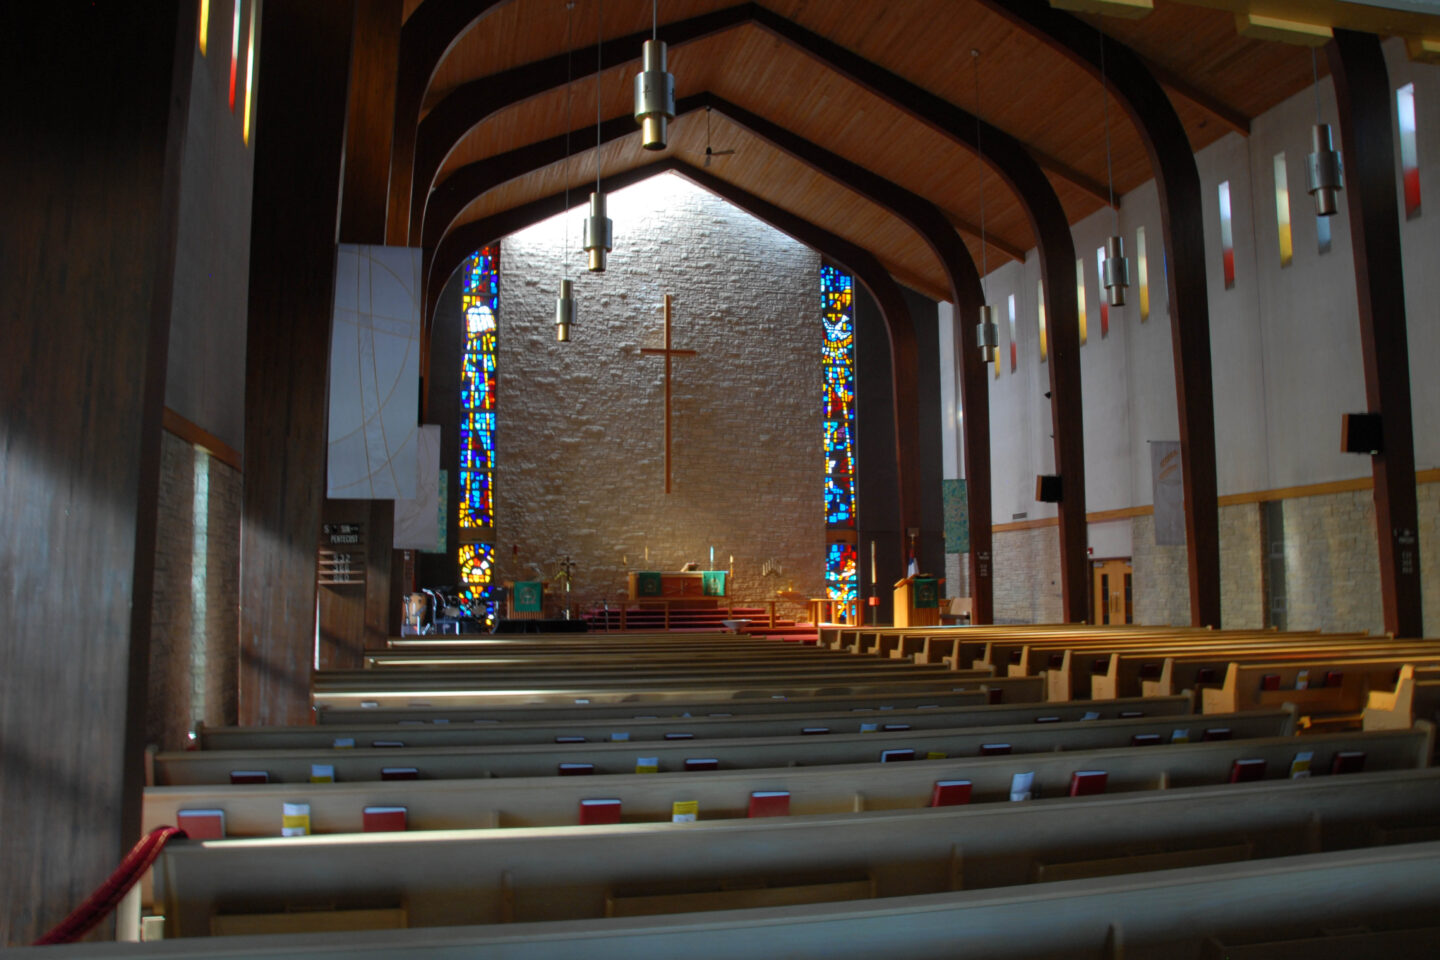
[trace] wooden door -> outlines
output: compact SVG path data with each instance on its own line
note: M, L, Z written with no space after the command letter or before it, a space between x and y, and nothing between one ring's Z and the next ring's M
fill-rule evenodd
M1092 623L1097 625L1124 624L1133 623L1133 568L1130 559L1112 559L1092 562Z

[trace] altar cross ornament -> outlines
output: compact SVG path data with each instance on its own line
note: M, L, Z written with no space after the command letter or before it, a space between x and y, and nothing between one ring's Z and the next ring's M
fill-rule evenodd
M671 341L672 299L671 294L665 294L663 312L663 330L664 344L663 348L641 348L641 354L664 356L664 465L665 493L669 494L671 490L672 434L672 358L676 356L694 356L698 351L686 349L672 349Z

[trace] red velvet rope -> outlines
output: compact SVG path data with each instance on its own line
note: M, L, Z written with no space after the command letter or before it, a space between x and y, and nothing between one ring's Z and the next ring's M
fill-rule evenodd
M184 831L175 826L163 826L152 830L132 848L109 878L83 903L33 945L48 945L73 942L86 934L117 908L122 899L152 865L170 838L187 836Z

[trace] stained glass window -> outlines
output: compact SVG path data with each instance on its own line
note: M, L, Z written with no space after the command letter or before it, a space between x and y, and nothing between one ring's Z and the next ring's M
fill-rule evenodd
M849 602L855 600L857 585L854 532L856 521L855 464L855 343L853 279L848 273L828 265L821 265L821 304L825 338L823 352L823 435L825 462L825 521L832 540L828 546L826 566L827 596Z
M461 302L465 333L460 389L459 525L463 542L459 550L462 601L468 615L493 623L501 590L493 581L493 475L496 427L496 340L498 328L499 248L488 245L466 260Z

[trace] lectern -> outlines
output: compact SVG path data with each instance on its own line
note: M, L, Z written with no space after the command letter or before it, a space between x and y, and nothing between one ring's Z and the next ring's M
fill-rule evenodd
M940 622L939 613L939 585L942 581L929 574L916 574L896 582L894 590L894 625L898 627L938 626Z

